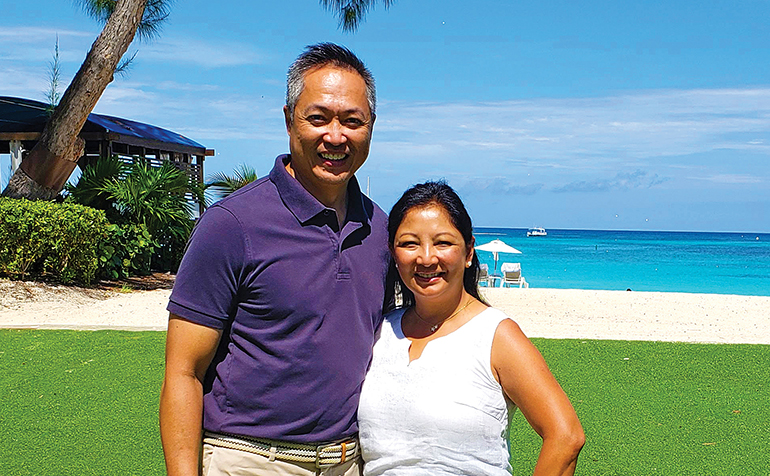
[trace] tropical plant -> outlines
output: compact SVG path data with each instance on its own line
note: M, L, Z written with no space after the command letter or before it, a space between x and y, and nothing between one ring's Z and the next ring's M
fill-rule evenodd
M163 22L168 18L171 0L145 0L140 22L137 26L135 33L142 39L152 39L158 36L162 27ZM86 12L90 16L106 25L118 8L119 0L75 0Z
M187 239L192 229L194 215L191 199L204 203L204 187L192 182L188 175L170 162L165 162L159 167L153 167L143 158L135 158L133 164L127 165L118 157L100 159L87 166L76 185L67 185L66 201L73 202L105 210L110 223L123 225L132 224L145 226L156 248L152 260L153 269L175 270L181 257Z
M192 205L185 194L191 193L198 201L203 199L202 187L192 184L188 175L169 162L165 162L159 167L152 167L146 160L136 159L128 168L126 178L111 178L102 188L125 221L131 223L144 224L153 236L165 230L186 238L192 226L193 211Z
M207 190L212 190L219 198L223 198L227 196L246 185L257 180L258 177L256 169L245 164L240 164L234 171L231 176L223 172L218 172L209 176L209 180L205 186Z
M126 222L145 225L152 236L158 247L152 259L152 268L167 271L175 271L181 259L185 245L194 224L193 206L188 196L200 203L204 203L204 191L202 186L192 182L188 175L169 162L165 162L159 167L152 167L145 160L137 159L129 168L125 179L113 179L103 189L115 201L114 205Z
M129 166L117 156L112 156L99 159L86 166L75 185L68 183L64 186L67 193L66 201L80 204L105 211L107 216L111 223L119 222L118 210L115 204L115 198L108 193L105 188L111 181L120 179L128 174Z
M49 200L57 196L70 176L83 152L84 142L79 134L88 117L106 88L113 79L116 68L121 68L120 62L137 33L142 38L150 38L157 35L163 22L167 17L171 0L77 0L88 14L105 23L103 30L92 46L78 72L64 94L45 127L41 137L9 181L2 194L7 197ZM354 31L362 20L368 10L378 0L319 0L320 4L337 15L343 31ZM387 8L394 0L380 0Z

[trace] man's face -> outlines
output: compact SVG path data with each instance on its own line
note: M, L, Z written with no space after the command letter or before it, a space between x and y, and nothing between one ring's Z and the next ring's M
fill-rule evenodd
M367 99L365 81L356 71L330 66L324 66L304 74L304 88L297 101L293 117L289 116L288 108L284 107L287 131L289 135L291 157L290 170L301 184L311 193L345 189L349 180L365 161L368 155L374 118L371 113Z

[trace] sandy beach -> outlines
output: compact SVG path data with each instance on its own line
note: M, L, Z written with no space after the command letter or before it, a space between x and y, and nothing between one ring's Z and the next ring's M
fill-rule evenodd
M770 344L770 297L678 293L572 290L531 288L521 289L481 288L491 305L501 309L514 319L529 337L665 341L686 342ZM58 286L44 286L34 283L16 283L3 280L0 284L0 328L166 330L168 314L165 309L170 289L122 292L81 289Z
M509 289L492 288L483 291L490 303L508 313L530 337L663 341L684 342L770 344L770 297L756 296L647 292L546 289Z

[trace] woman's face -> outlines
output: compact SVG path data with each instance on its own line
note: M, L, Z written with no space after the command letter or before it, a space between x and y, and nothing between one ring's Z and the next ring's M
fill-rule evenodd
M407 287L414 293L416 298L432 298L444 296L454 297L456 293L462 293L464 272L473 256L473 247L466 244L460 232L453 224L449 215L443 207L437 204L430 204L426 206L413 208L406 213L396 232L392 248L393 256L401 278Z

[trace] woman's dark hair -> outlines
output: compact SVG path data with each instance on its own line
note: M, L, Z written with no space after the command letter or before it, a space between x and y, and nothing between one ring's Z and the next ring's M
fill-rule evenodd
M448 214L454 226L461 234L467 247L473 244L473 231L471 219L463 203L455 191L446 182L442 181L430 181L413 186L405 192L392 208L389 214L388 227L389 247L393 248L396 233L404 218L410 210L435 205L442 207ZM410 306L414 304L414 295L404 284L399 275L393 259L391 257L386 280L385 310L389 311L397 308ZM464 290L480 301L486 303L479 293L478 288L478 277L480 266L476 253L474 253L471 266L465 269L463 280Z

